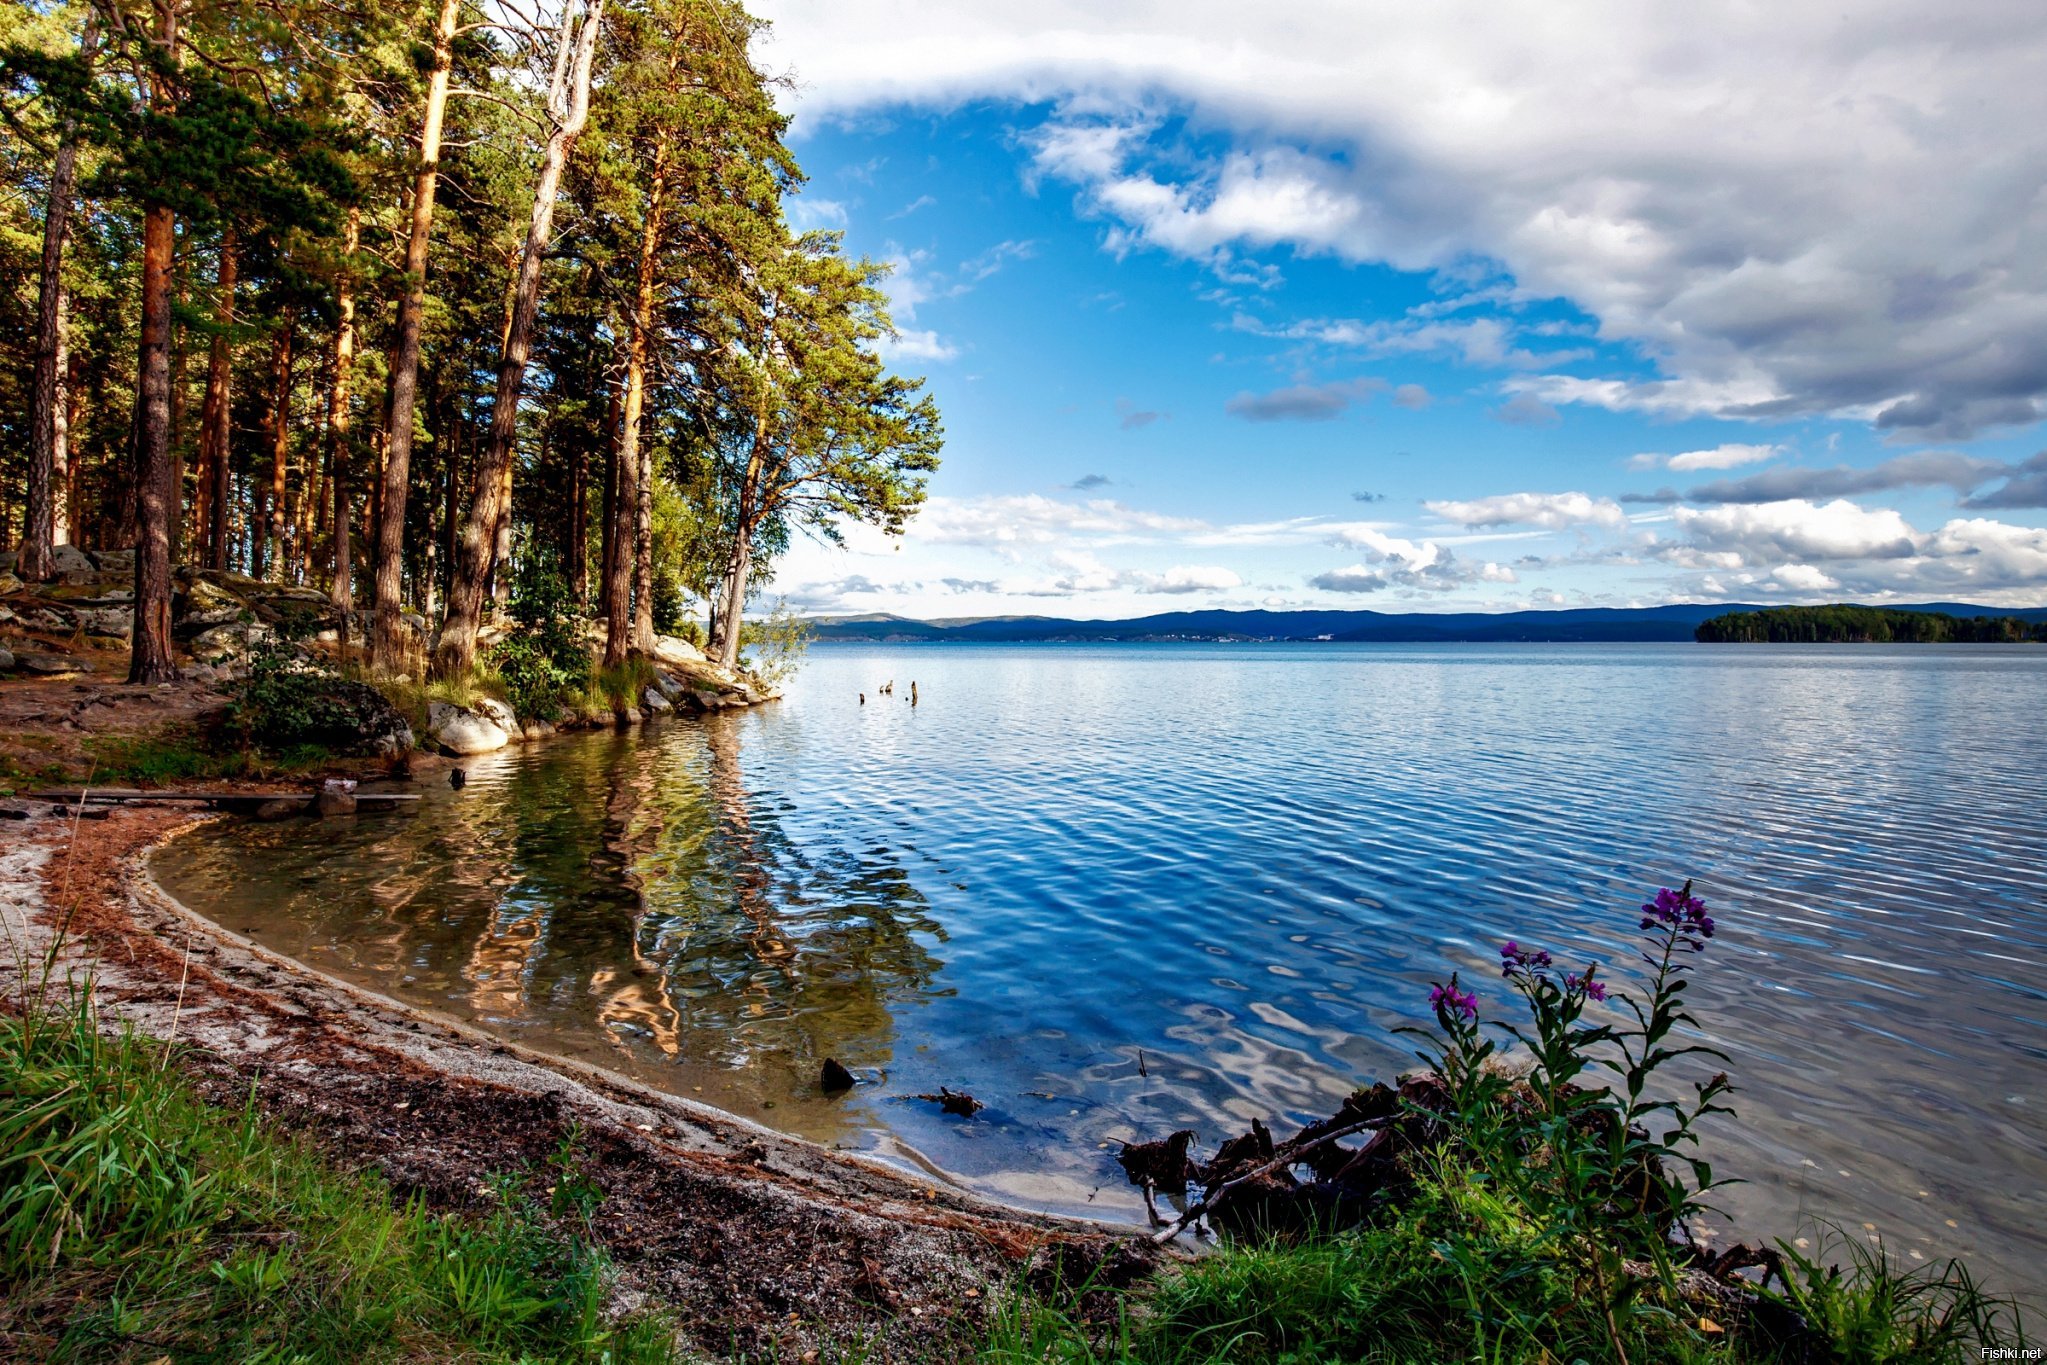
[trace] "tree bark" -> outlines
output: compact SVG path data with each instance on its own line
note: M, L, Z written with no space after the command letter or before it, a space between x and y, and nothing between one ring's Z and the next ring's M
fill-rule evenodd
M286 316L276 339L272 356L272 388L269 419L271 477L259 500L258 523L252 549L252 576L263 579L272 569L281 572L285 569L286 529L286 483L289 423L289 404L296 325L295 316Z
M332 552L330 598L339 615L342 649L345 658L349 639L349 617L352 607L351 491L349 485L350 383L355 351L355 297L352 259L359 246L361 214L359 208L351 207L347 215L344 236L344 258L336 280L338 314L328 412Z
M64 423L60 390L66 328L62 266L75 185L79 145L75 121L66 119L53 165L45 214L30 413L30 447L25 528L18 565L20 576L28 582L43 582L51 576L53 546L57 541L58 432ZM89 64L98 45L99 17L96 10L89 13L81 44L81 55Z
M608 396L603 446L604 458L604 477L600 515L599 615L606 620L609 633L610 607L613 597L614 572L618 549L617 525L618 473L618 430L623 419L619 383L607 382Z
M130 683L150 685L174 681L177 675L172 649L170 612L172 591L171 536L173 487L170 442L170 392L171 276L175 246L174 214L167 204L148 204L144 213L134 481L137 537ZM181 5L172 1L157 5L159 25L155 40L174 61L178 48ZM175 97L165 75L153 76L148 97L152 114L168 115Z
M211 342L206 387L202 403L199 445L199 481L195 519L195 548L203 548L202 561L215 570L227 567L229 501L231 484L230 457L233 347L229 333L234 323L238 262L238 241L233 228L228 228L221 241L215 295L215 333Z
M423 115L406 259L406 280L398 317L398 337L391 386L391 406L380 490L375 563L371 665L386 674L398 671L402 648L401 627L405 509L409 484L414 411L416 401L427 261L445 111L452 64L452 51L462 0L442 0L434 33L433 57Z
M665 153L657 149L648 191L627 357L619 453L618 529L614 538L617 557L605 655L607 667L623 661L629 648L650 652L653 646L649 592L651 581L651 461L642 451L641 430L644 412L646 372L654 314L655 286L667 179ZM633 595L630 613L626 610L628 584Z
M743 611L751 568L751 535L766 443L766 417L757 417L755 438L739 493L735 515L733 544L729 553L714 647L716 660L728 669L737 669L743 623Z
M50 465L53 545L72 543L75 535L77 499L76 470L71 459L70 440L77 395L75 360L68 347L68 291L59 290L59 324L57 329L56 400L51 413L51 450Z
M433 662L440 677L461 677L471 668L501 520L509 517L509 491L519 403L537 308L542 261L549 242L556 197L567 157L588 118L591 70L601 20L602 0L587 0L580 27L565 13L549 100L552 129L546 146L500 364L488 441L478 461L472 499L450 585L448 608Z

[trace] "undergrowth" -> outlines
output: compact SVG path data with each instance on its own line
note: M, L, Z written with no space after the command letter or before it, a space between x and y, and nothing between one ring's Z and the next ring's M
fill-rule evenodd
M103 1034L87 1002L0 1018L0 1348L0 1358L203 1362L288 1361L316 1365L390 1361L665 1363L673 1358L670 1327L652 1316L613 1323L605 1312L609 1265L571 1230L589 1210L573 1198L549 1208L527 1197L520 1179L498 1179L491 1212L477 1219L432 1213L416 1200L399 1200L373 1176L340 1174L301 1144L274 1135L251 1101L237 1110L209 1106L172 1069L166 1045Z

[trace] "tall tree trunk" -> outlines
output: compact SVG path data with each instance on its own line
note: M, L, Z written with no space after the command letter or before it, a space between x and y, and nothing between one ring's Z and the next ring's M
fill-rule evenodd
M743 612L751 569L751 538L756 500L763 471L767 437L765 414L756 418L756 433L735 508L733 542L729 552L723 589L723 600L718 611L713 648L716 660L728 669L737 669L743 623Z
M71 458L70 440L77 397L76 362L68 347L68 291L59 290L59 324L57 330L56 399L51 412L50 474L53 545L71 544L75 536L77 502L76 469Z
M606 665L622 663L629 648L652 651L651 605L648 600L651 577L651 459L643 458L641 436L645 399L646 372L654 319L655 286L667 182L666 153L657 149L648 190L626 364L621 433L618 450L618 498L613 591L607 623ZM634 595L631 610L626 610L629 591Z
M380 489L373 596L372 667L383 673L395 672L400 662L404 527L417 388L427 260L454 40L463 0L441 0L434 33L434 46L423 117L406 258L406 280L398 317L398 336L391 382L391 407Z
M151 685L174 681L177 675L172 650L171 627L172 566L170 541L173 497L170 439L170 391L171 276L175 246L175 222L169 205L151 203L144 212L134 480L136 519L134 618L129 683ZM156 7L159 25L155 40L173 65L178 51L181 3L165 0ZM163 117L171 112L175 96L165 75L157 73L149 84L150 113Z
M202 403L199 443L199 486L197 491L194 540L205 551L200 557L209 568L223 569L227 566L233 348L229 332L234 324L239 244L231 226L224 232L220 247L215 299L215 333L211 341L206 387Z
M30 582L45 582L53 570L52 549L57 540L58 433L64 423L60 390L66 335L62 265L76 180L79 145L75 122L67 120L61 131L58 151L51 170L45 213L30 412L30 439L26 520L18 567L21 577ZM97 10L89 12L81 44L81 55L90 63L98 44L99 16Z
M176 256L174 243L174 297L170 360L170 414L171 488L169 537L173 564L185 556L186 443L185 439L187 398L186 366L187 362L186 329L176 321L189 307L189 264L186 258Z
M609 627L615 565L618 552L617 522L618 476L618 432L622 419L622 412L619 382L608 382L606 386L608 395L603 445L604 471L600 516L599 616L605 619Z
M588 576L587 567L587 492L589 453L587 442L579 436L572 443L568 473L569 515L566 539L561 552L563 562L569 573L569 586L572 595L579 608L587 602Z
M351 496L349 485L350 384L355 350L355 307L353 257L359 246L361 211L351 206L346 219L343 261L336 280L338 315L328 413L332 551L330 596L339 616L342 650L345 657L349 641L349 616L352 609Z
M588 118L591 68L601 20L602 0L587 0L580 26L565 12L549 99L552 127L535 193L532 217L521 258L515 300L499 367L489 438L478 460L472 499L450 585L448 608L433 664L441 677L462 677L471 667L501 519L509 517L510 478L520 397L537 307L542 261L551 236L551 223L561 176L569 153Z
M270 473L267 485L258 490L257 530L252 553L252 576L261 578L273 570L281 573L285 569L287 468L289 425L289 407L296 319L287 314L276 337L272 355L272 386L269 416Z

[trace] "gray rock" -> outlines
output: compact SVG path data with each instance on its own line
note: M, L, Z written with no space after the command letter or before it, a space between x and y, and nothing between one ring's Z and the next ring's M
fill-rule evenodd
M16 665L16 657L11 651L0 647L0 671L11 671Z
M89 558L92 566L102 571L115 572L132 572L135 567L135 550L104 550L92 552L89 556L82 555L81 558Z
M99 569L89 557L73 545L65 544L52 547L51 566L54 574L60 576L76 574L89 575L96 573ZM131 551L128 566L131 570L133 566Z
M83 609L78 612L79 625L88 634L125 639L131 636L133 628L133 610L116 607Z
M235 622L212 627L202 632L191 641L190 650L195 659L216 665L240 665L246 663L254 647L270 639L272 630L264 624Z
M677 677L672 674L661 672L655 675L653 684L670 703L680 700L687 689L686 685Z
M478 700L473 709L475 713L495 724L509 735L520 734L522 728L512 707L505 702L495 698L485 697Z
M467 709L442 702L434 702L429 705L428 736L443 752L457 757L496 751L506 746L510 739L506 730L492 720Z
M658 635L655 640L654 657L658 662L672 667L692 663L703 663L706 657L698 647L678 637Z
M557 734L557 726L546 720L530 720L523 725L523 737L528 741L536 741Z
M673 708L672 704L659 688L649 685L643 693L643 702L646 710L655 715L668 714Z
M45 676L60 676L92 671L90 663L68 656L46 655L19 655L17 666L24 671Z
M254 812L254 819L264 822L276 822L299 815L305 808L305 803L296 799L280 799L263 802Z
M0 595L9 594L20 591L25 587L23 581L11 572L5 571L0 571Z

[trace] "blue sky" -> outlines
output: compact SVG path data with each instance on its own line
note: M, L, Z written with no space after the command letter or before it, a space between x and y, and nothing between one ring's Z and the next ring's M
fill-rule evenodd
M792 76L797 151L811 180L793 210L798 225L843 228L850 250L894 262L895 365L930 378L949 436L930 504L900 543L856 533L845 550L799 546L774 587L807 611L1117 616L1208 606L1457 610L1693 600L2046 602L2047 284L2040 140L2019 134L2047 113L2029 64L2046 55L2037 8L1986 4L1946 23L1901 4L1879 35L1731 10L1719 46L1609 10L1576 33L1525 10L1274 4L1250 18L1225 5L993 8L986 5L771 2L764 61ZM1227 40L1193 38L1208 8Z

